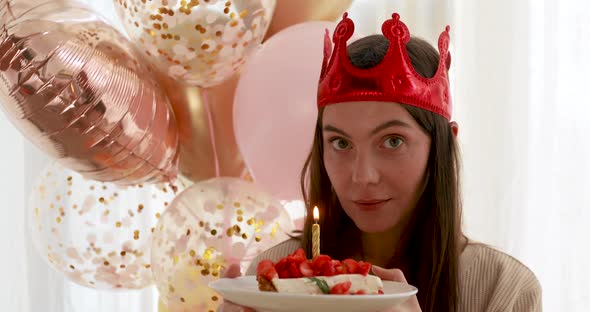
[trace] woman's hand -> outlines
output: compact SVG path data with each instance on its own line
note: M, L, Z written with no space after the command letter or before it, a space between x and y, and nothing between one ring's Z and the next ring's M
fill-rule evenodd
M225 300L224 300L222 304L218 307L217 312L254 312L254 310L250 308L237 305ZM235 278L241 276L240 267L236 264L232 264L223 272L222 277L225 278Z
M408 284L402 271L398 269L386 269L372 265L372 272L383 280L399 282ZM381 312L422 312L420 307L416 296L415 295L400 305L393 307Z

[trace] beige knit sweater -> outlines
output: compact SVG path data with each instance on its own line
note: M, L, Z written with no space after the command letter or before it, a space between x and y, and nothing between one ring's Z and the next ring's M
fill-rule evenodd
M542 311L541 294L541 287L533 273L515 258L483 244L470 242L461 254L459 264L460 294L460 302L459 311L469 312L490 311L488 312L504 311L523 312ZM298 240L288 240L268 250L257 257L252 263L245 275L255 275L258 262L263 259L269 259L275 262L293 252L300 246Z

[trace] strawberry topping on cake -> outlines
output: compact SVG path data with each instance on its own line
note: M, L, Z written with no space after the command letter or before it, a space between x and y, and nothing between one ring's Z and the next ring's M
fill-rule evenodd
M319 294L352 294L357 295L382 293L383 284L379 278L368 274L371 268L371 263L349 259L341 261L332 259L326 255L320 255L312 260L306 259L304 250L300 248L290 255L274 263L269 260L262 260L257 267L257 280L261 291Z

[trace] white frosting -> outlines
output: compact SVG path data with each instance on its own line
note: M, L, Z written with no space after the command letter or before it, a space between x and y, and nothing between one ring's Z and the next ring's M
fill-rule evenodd
M340 274L342 275L330 276L332 277L318 276L314 278L326 281L330 289L336 284L348 281L352 283L349 293L355 293L361 290L368 294L377 294L383 287L381 279L375 276L369 275L364 276L359 274ZM292 278L284 279L276 278L271 281L279 293L295 293L318 294L322 294L322 292L315 282L304 276L303 278Z

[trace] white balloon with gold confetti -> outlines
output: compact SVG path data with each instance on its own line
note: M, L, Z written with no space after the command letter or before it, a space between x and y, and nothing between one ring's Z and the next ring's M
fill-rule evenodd
M294 226L288 213L279 202L264 192L255 184L235 178L216 178L193 185L177 196L160 220L155 230L152 248L152 268L161 299L171 312L184 311L215 311L220 302L218 294L207 286L209 282L219 278L221 270L231 264L240 264L243 272L254 257L266 249L289 238Z
M173 78L194 86L209 87L219 84L234 75L242 66L250 55L258 49L268 29L277 0L215 0L207 1L185 0L161 0L156 1L134 0L113 0L118 15L130 37L149 60L153 63L164 73Z
M153 284L150 259L151 236L159 219L178 192L183 190L185 186L155 185L140 185L125 187L85 179L76 172L66 169L54 163L42 172L30 195L29 203L31 212L32 237L34 245L42 257L55 269L77 284L91 288L113 290L140 289Z

